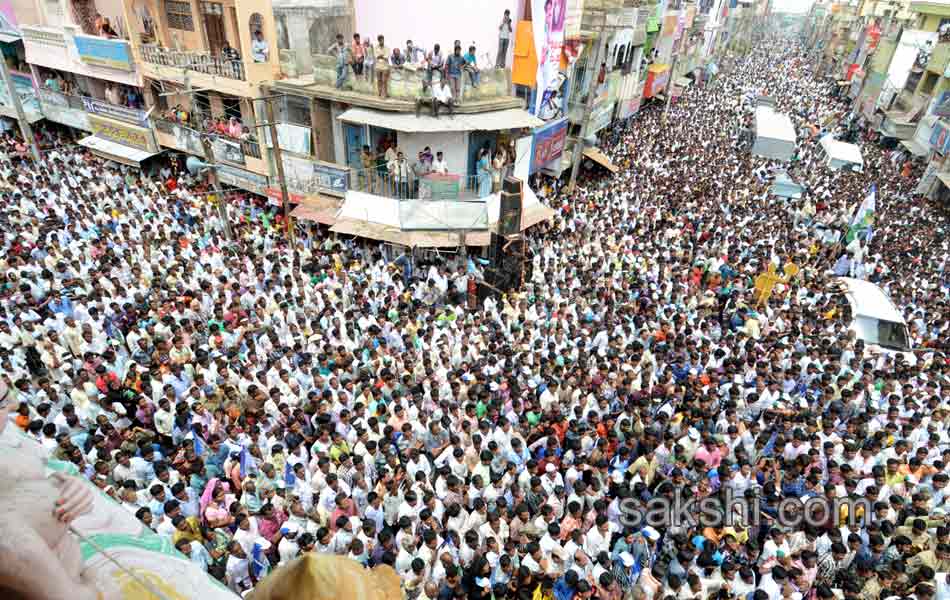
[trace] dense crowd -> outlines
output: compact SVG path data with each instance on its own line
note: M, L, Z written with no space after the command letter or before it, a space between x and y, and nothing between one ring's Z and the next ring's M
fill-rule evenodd
M525 290L470 311L462 304L470 272L463 260L431 265L389 256L375 243L336 237L318 226L298 225L292 248L273 208L236 198L229 207L236 240L226 242L218 215L199 183L165 170L159 178L103 162L73 147L50 148L36 165L6 141L0 161L4 253L0 273L0 374L15 393L9 418L57 459L66 460L183 553L239 593L303 552L330 552L396 568L409 600L513 599L754 600L928 600L945 587L950 555L947 521L948 407L946 220L881 148L864 142L865 172L829 171L821 161L817 135L861 128L828 81L814 77L800 45L772 37L704 86L686 90L663 120L661 107L648 106L605 140L605 150L622 169L617 175L587 174L572 196L544 186L558 217L528 233L535 261ZM874 352L852 333L832 277L863 276L883 288L906 315L914 353ZM776 164L751 155L742 138L755 97L769 96L795 120L800 145L787 173L806 188L801 200L789 200L769 194ZM707 500L721 519L636 522L632 516L663 499ZM850 511L827 510L819 522L790 524L778 505L787 498L867 499ZM850 242L827 232L843 232L873 183L879 194L871 241ZM759 272L793 262L800 272L759 305L752 286ZM727 521L726 493L755 503L760 512Z

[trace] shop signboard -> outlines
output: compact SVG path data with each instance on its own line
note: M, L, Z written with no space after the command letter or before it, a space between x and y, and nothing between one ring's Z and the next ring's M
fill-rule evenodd
M239 188L261 195L266 195L268 186L268 177L242 169L228 165L219 165L217 171L219 182L225 185L233 186Z
M73 37L76 49L81 61L89 65L95 66L106 67L119 70L134 71L134 65L130 50L130 45L128 41L81 35L77 35Z
M106 101L87 97L83 97L82 102L87 113L126 122L142 127L148 127L146 119L146 112L136 109L112 104Z
M592 135L607 127L611 123L613 115L613 111L617 101L613 101L600 104L594 107L591 113L587 135Z
M532 138L531 157L529 169L529 174L533 174L552 161L560 158L564 150L569 122L567 118L561 118L538 128L534 130Z
M87 131L91 130L87 114L85 111L70 106L69 98L63 94L47 89L40 88L38 92L41 107L43 113L47 119L65 125Z
M933 127L930 139L931 148L942 155L946 155L950 149L950 130L947 125L947 124L942 121L937 121Z
M154 142L151 130L146 128L135 126L90 114L88 118L91 131L97 136L106 140L148 152L157 152L158 150Z
M932 112L935 116L945 117L950 116L950 91L943 91L940 95L934 105Z
M288 153L283 153L282 158L284 173L288 188L292 193L305 196L325 193L340 196L344 196L348 188L349 176L349 168L333 164L292 155Z

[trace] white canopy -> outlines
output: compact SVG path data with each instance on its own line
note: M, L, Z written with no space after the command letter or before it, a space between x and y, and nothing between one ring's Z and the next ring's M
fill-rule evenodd
M858 166L858 170L863 169L863 159L861 151L857 145L844 142L834 139L829 133L820 140L821 145L825 152L828 158L828 166L833 169L837 169L849 164Z
M438 118L423 114L418 117L413 113L405 113L381 111L362 108L350 108L337 118L345 122L371 125L406 133L422 133L460 131L494 131L521 128L532 128L545 124L542 120L521 109L513 109L467 114L443 115Z
M752 150L754 154L766 157L785 161L790 160L795 153L797 138L794 126L790 118L785 114L776 112L771 106L761 104L755 108L755 140Z

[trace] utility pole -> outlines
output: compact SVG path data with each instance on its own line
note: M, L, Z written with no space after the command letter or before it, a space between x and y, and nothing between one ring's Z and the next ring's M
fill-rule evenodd
M270 135L272 142L273 155L281 192L284 218L286 229L286 234L292 248L296 249L296 242L290 215L290 201L283 167L281 150L278 137L278 132L272 100L275 98L271 96L264 99Z
M33 132L22 106L19 95L11 78L6 61L3 57L0 57L0 77L2 77L2 84L6 87L14 109L15 109L20 130L23 136L25 141L29 144L34 160L38 162L42 159L34 137Z
M229 242L233 240L233 235L230 224L227 211L226 202L220 187L217 171L217 165L215 158L211 141L207 135L201 135L200 138L203 148L206 162L209 166L209 176L211 180L212 187L215 193L219 216L222 221L226 238Z
M576 139L573 147L572 166L571 174L567 191L570 195L574 191L582 157L584 140L586 138L595 99L597 95L597 88L600 69L600 55L604 40L604 34L606 27L606 11L603 22L598 31L594 49L591 79L584 111L584 116L579 135Z

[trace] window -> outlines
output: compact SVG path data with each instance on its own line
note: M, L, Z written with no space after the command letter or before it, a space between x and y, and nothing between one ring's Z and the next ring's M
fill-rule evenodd
M252 38L255 34L259 32L263 34L263 19L262 15L258 13L255 13L250 16L249 21L249 27Z
M223 5L219 3L213 2L201 2L202 13L208 15L223 15Z
M189 2L170 1L166 1L166 14L169 28L188 31L194 31L194 23Z

